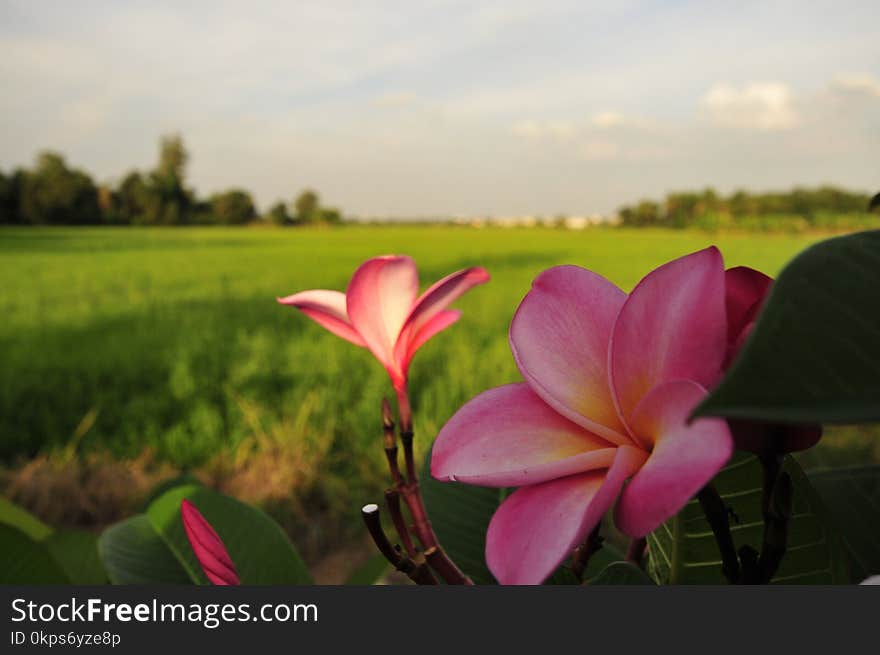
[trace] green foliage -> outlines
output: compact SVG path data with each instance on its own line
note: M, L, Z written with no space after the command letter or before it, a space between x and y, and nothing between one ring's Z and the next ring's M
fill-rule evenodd
M876 218L868 214L869 195L828 186L813 189L796 188L788 192L751 193L741 189L725 197L720 195L711 187L699 192L670 192L661 204L646 199L634 206L623 206L617 211L623 225L632 227L661 226L677 228L696 227L710 231L734 228L755 231L779 231L800 232L812 229L840 230L866 228L876 224Z
M220 536L236 566L242 584L311 584L309 571L280 527L260 510L196 484L181 484L170 488L149 504L145 512L108 528L100 537L100 553L110 579L115 584L209 584L186 537L180 512L181 501L186 497L191 500Z
M835 469L826 469L810 472L809 478L827 507L835 525L840 531L853 561L853 581L857 582L871 575L880 574L880 494L880 465Z
M828 511L795 461L787 457L783 469L791 475L794 489L792 514L789 525L787 551L771 583L800 584L843 584L851 581L843 541L829 522ZM659 584L727 584L721 569L722 563L713 532L697 500L693 499L677 514L648 536L648 570ZM730 511L730 528L737 550L747 544L759 551L763 537L762 490L762 469L756 457L742 454L736 456L712 481Z
M4 555L0 559L0 584L66 584L70 581L61 568L56 562L43 542L33 540L23 532L9 525L0 524L0 551Z
M251 221L257 216L254 204L249 192L239 189L233 189L213 195L209 200L211 215L216 222L225 225L241 225Z
M84 531L55 531L28 512L5 499L0 498L0 552L4 553L0 561L0 584L103 584L107 579L98 556L95 534Z
M430 477L429 457L423 467L420 484L425 504L437 537L454 562L477 584L496 584L485 562L485 538L490 520L506 492L502 489L478 487L454 483L439 482Z
M99 541L99 553L110 581L114 584L193 584L193 580L156 531L146 515L140 514L112 526L103 532Z
M25 173L19 183L18 196L18 222L35 225L50 224L71 225L96 223L100 222L101 214L98 203L97 189L89 176L84 172L69 168L61 155L50 152L44 152L39 155L34 169Z
M589 580L590 586L613 585L654 585L656 584L646 572L632 563L621 561L611 563L607 566L597 575Z
M320 201L318 194L314 191L310 189L306 189L297 197L294 203L294 207L297 221L303 223L315 222L319 219Z
M146 514L155 530L193 579L203 584L207 581L187 539L180 513L180 503L185 498L191 500L222 539L238 571L242 584L310 584L312 579L305 565L281 528L260 510L229 497L196 485L185 485L170 489L147 507Z
M880 279L880 230L830 239L813 246L796 257L780 274L752 333L742 351L723 380L698 409L696 414L787 422L850 423L880 420L880 305L874 280Z
M70 583L80 585L98 585L107 583L107 576L99 556L97 535L83 530L56 531L46 538L44 542L50 554L66 575Z
M265 218L274 225L283 226L293 225L294 221L288 211L286 204L282 202L276 202L270 209Z

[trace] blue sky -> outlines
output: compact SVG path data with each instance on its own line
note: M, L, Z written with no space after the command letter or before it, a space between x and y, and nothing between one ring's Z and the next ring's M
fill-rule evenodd
M28 164L39 150L53 147L103 181L114 181L132 167L147 168L154 162L159 134L180 131L191 150L190 182L203 194L236 185L250 188L262 206L311 185L350 214L401 216L609 212L622 203L676 189L701 187L766 189L829 182L866 190L880 188L880 47L877 2L462 2L454 0L347 2L0 2L0 168Z

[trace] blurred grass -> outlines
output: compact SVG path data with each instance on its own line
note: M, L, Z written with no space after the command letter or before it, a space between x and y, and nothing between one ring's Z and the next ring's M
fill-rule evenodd
M359 227L288 230L227 228L159 229L0 229L0 447L0 458L11 469L35 456L81 462L90 457L149 462L153 470L191 470L244 497L249 496L294 516L299 529L315 529L310 519L317 514L332 524L357 522L356 507L385 487L377 420L380 399L390 391L384 370L365 352L329 334L292 309L275 304L275 297L310 288L344 289L354 268L367 257L390 252L411 254L419 264L423 287L449 272L470 265L484 265L494 278L456 303L465 313L459 323L424 347L414 359L411 381L419 446L424 453L437 430L462 403L480 391L519 378L507 345L507 324L535 275L552 264L573 263L598 271L628 291L648 271L667 260L714 243L722 249L728 266L746 264L775 275L789 258L821 237L816 235L756 234L709 235L703 232L597 229L576 232L548 229L472 229L442 226ZM861 433L848 432L846 451L877 451Z

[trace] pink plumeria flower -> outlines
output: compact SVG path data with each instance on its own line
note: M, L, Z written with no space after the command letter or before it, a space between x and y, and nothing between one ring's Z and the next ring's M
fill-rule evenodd
M510 344L524 383L510 384L483 393L462 407L442 429L433 448L432 473L435 478L485 486L518 487L497 509L487 532L486 558L492 572L502 584L539 584L582 542L616 501L615 524L631 537L643 537L680 510L729 461L734 445L726 421L710 418L688 421L693 409L721 377L729 349L725 270L720 252L712 247L667 263L648 274L628 296L604 277L575 266L560 266L541 273L517 311L510 328Z
M181 503L181 514L186 534L195 555L206 576L213 585L239 585L240 581L236 568L224 544L213 528L190 500L184 499Z
M398 394L405 393L409 365L416 351L432 337L458 320L462 312L446 309L452 302L474 286L489 281L489 276L485 269L477 267L460 270L438 281L420 295L418 273L414 260L407 256L387 255L366 260L354 273L345 292L326 290L305 291L278 299L279 303L293 306L333 333L359 346L367 347L386 369Z

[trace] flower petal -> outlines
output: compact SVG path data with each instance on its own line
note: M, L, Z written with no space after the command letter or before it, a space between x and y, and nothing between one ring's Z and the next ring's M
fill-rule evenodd
M367 346L386 368L393 369L395 365L393 354L395 344L406 319L412 308L418 292L418 276L415 264L409 256L383 256L368 260L355 271L346 292L347 310L351 323L363 339Z
M183 499L181 503L181 515L186 534L196 557L200 564L207 578L215 585L239 585L240 581L235 567L222 541L212 527L195 506L188 499Z
M430 286L417 300L406 320L407 326L413 326L414 334L434 316L447 307L458 298L476 285L488 282L490 277L487 271L481 267L473 267L455 272L447 276Z
M616 507L615 522L622 531L633 537L642 537L679 511L728 461L733 451L733 444L726 422L720 419L698 419L688 424L689 413L708 393L699 385L686 379L663 383L650 392L637 407L631 418L632 430L653 447L651 455L625 488Z
M756 307L762 303L773 282L772 278L752 268L742 266L728 269L725 273L727 324L728 322L728 342L732 344L736 342L744 328L754 320Z
M517 310L510 327L510 344L519 370L536 393L561 414L585 428L617 444L631 444L617 414L608 381L607 367L609 342L615 319L627 296L608 280L583 268L569 265L548 269L538 276Z
M725 278L721 255L714 246L666 263L648 274L635 288L625 302L615 322L609 351L612 387L621 418L628 424L635 406L651 389L664 382L676 379L690 379L708 388L714 385L720 377L726 350Z
M630 446L618 447L614 461L610 468L566 477L520 488L504 501L491 520L487 535L486 556L488 566L501 584L541 584L577 546L583 542L612 504L625 480L644 460L645 452Z
M413 356L418 349L432 337L453 324L460 318L461 314L460 310L445 310L436 314L423 325L411 340L407 343L402 355L399 359L403 372L406 373ZM399 343L403 343L402 339Z
M365 342L350 323L347 313L346 304L346 296L342 292L329 290L311 290L276 299L281 304L294 306L329 331L359 346L366 346Z
M534 484L572 474L610 466L616 450L611 444L562 417L545 403L524 383L507 385L486 391L464 405L443 427L434 443L431 464L431 475L438 479L487 486L520 486Z

